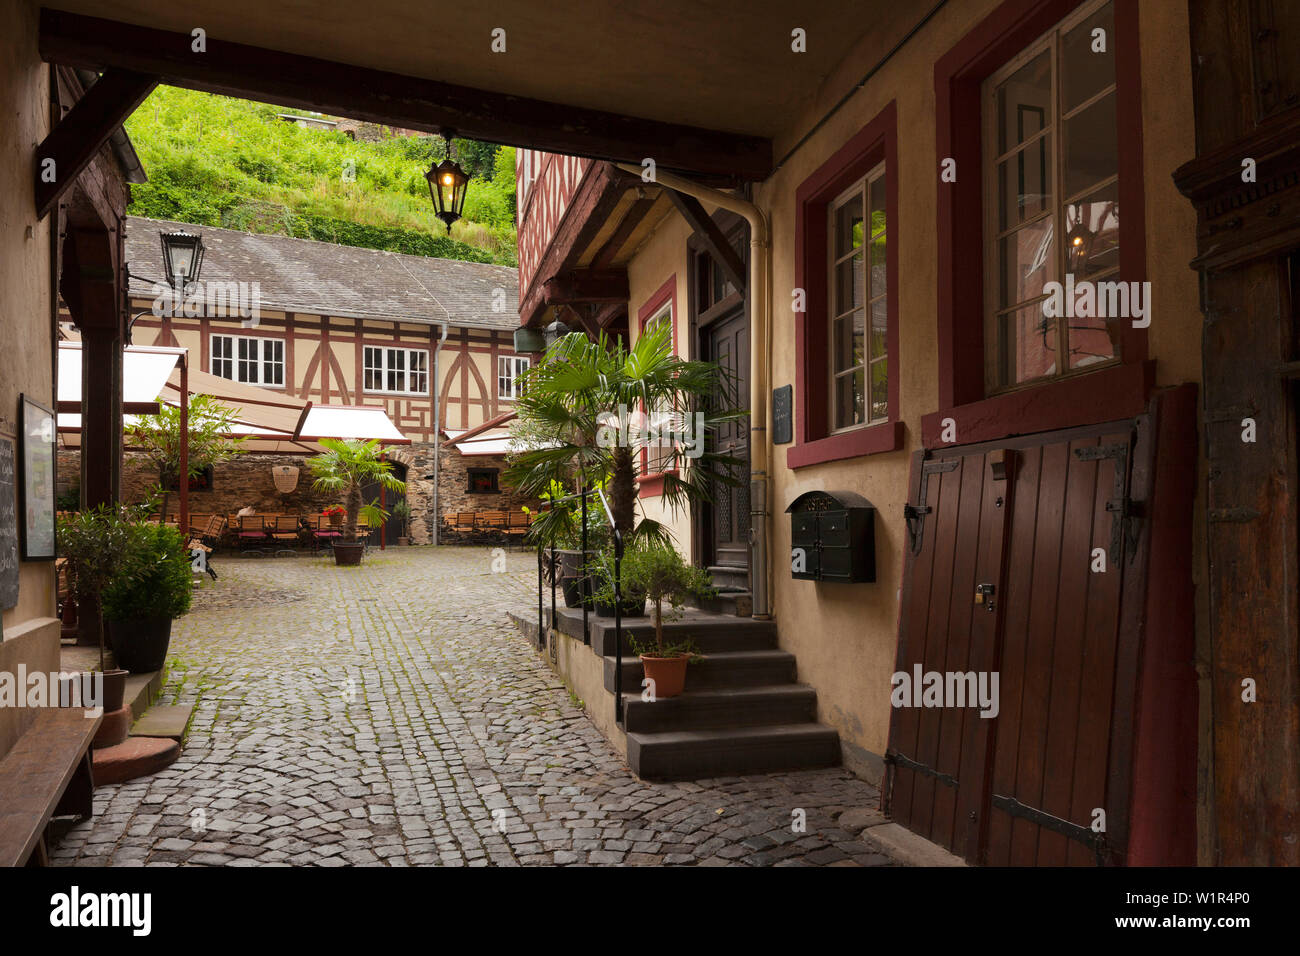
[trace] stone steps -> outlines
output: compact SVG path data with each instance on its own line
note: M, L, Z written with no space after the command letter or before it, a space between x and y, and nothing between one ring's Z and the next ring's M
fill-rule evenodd
M625 729L629 732L644 733L725 728L769 724L792 724L816 720L816 692L810 687L798 684L781 684L701 690L688 690L676 697L645 701L637 691L624 694Z
M623 694L626 758L632 771L645 779L688 779L833 766L841 759L837 732L816 722L817 700L813 688L796 683L797 665L794 655L778 648L776 623L696 608L685 608L680 618L664 626L671 639L690 636L702 654L688 665L685 690L678 697L641 700L642 665L626 637L629 631L640 639L650 639L654 630L649 618L631 618L623 623L621 681ZM588 613L587 625L592 651L602 660L604 691L614 693L618 667L613 620ZM583 634L582 610L556 607L557 629L581 642ZM536 641L536 608L511 615L523 632Z
M628 763L639 776L649 779L676 780L816 768L835 765L840 759L838 733L813 721L793 724L652 733L628 733Z

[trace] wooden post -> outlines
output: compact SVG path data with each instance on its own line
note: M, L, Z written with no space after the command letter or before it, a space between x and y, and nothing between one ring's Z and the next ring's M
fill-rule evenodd
M187 542L189 534L189 417L188 362L187 354L183 354L179 357L180 369L180 428L179 499L178 529ZM167 517L163 515L160 520L165 523Z

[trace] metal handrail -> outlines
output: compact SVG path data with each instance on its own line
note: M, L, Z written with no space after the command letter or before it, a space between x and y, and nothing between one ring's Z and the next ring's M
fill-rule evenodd
M595 488L546 502L549 507L572 500L580 500L582 511L582 532L581 549L585 561L588 547L587 528L587 498L594 493L598 495L614 540L615 649L615 722L621 725L623 718L622 683L621 572L624 549L622 533L616 526L609 503L602 489ZM553 543L547 549L539 542L538 547L538 649L545 649L549 633L544 625L543 551L549 550L551 597L550 629L556 629L556 550ZM590 645L588 600L582 594L584 645Z

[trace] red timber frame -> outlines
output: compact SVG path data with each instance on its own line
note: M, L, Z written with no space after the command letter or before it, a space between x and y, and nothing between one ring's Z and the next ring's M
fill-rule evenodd
M939 410L922 418L922 440L925 447L939 446L946 418L955 421L957 441L962 444L1079 425L1095 424L1140 414L1154 384L1154 365L1147 361L1147 333L1126 323L1120 333L1119 364L1087 374L1031 386L986 398L984 376L984 246L979 242L980 255L970 255L972 237L983 237L983 182L981 135L981 82L1066 17L1085 0L1007 0L936 62L935 72L938 161L956 159L957 182L939 182L937 208ZM1120 280L1145 281L1146 263L1138 13L1136 0L1114 0L1118 128L1121 132L1118 177L1120 220Z
M673 354L677 353L678 307L677 300L677 277L675 272L654 292L638 311L638 334L644 331L646 325L666 304L670 305L670 318ZM638 480L638 494L640 498L657 497L662 495L665 474L677 474L677 468L652 474L643 474ZM640 454L642 471L648 467L648 451L643 448Z
M787 449L787 466L793 469L830 461L901 449L904 431L899 405L898 289L897 108L892 100L884 109L796 189L795 244L796 248L795 285L805 292L805 309L796 322L796 445ZM886 345L889 369L888 390L889 421L834 433L829 429L829 355L827 211L830 202L881 162L885 162L887 238L886 277L888 286Z

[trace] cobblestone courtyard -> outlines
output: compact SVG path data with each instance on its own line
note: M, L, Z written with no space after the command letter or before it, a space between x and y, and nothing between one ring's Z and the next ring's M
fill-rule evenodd
M96 817L66 832L50 856L62 865L421 865L616 864L883 865L892 861L858 833L878 801L875 788L839 769L664 784L639 781L505 616L506 609L534 600L535 564L531 552L510 551L505 573L492 573L492 553L486 548L420 549L369 553L360 569L337 569L327 558L218 559L219 582L204 581L192 612L174 628L170 675L160 703L197 702L181 760L159 774L95 791ZM806 812L806 832L793 832L799 810Z

